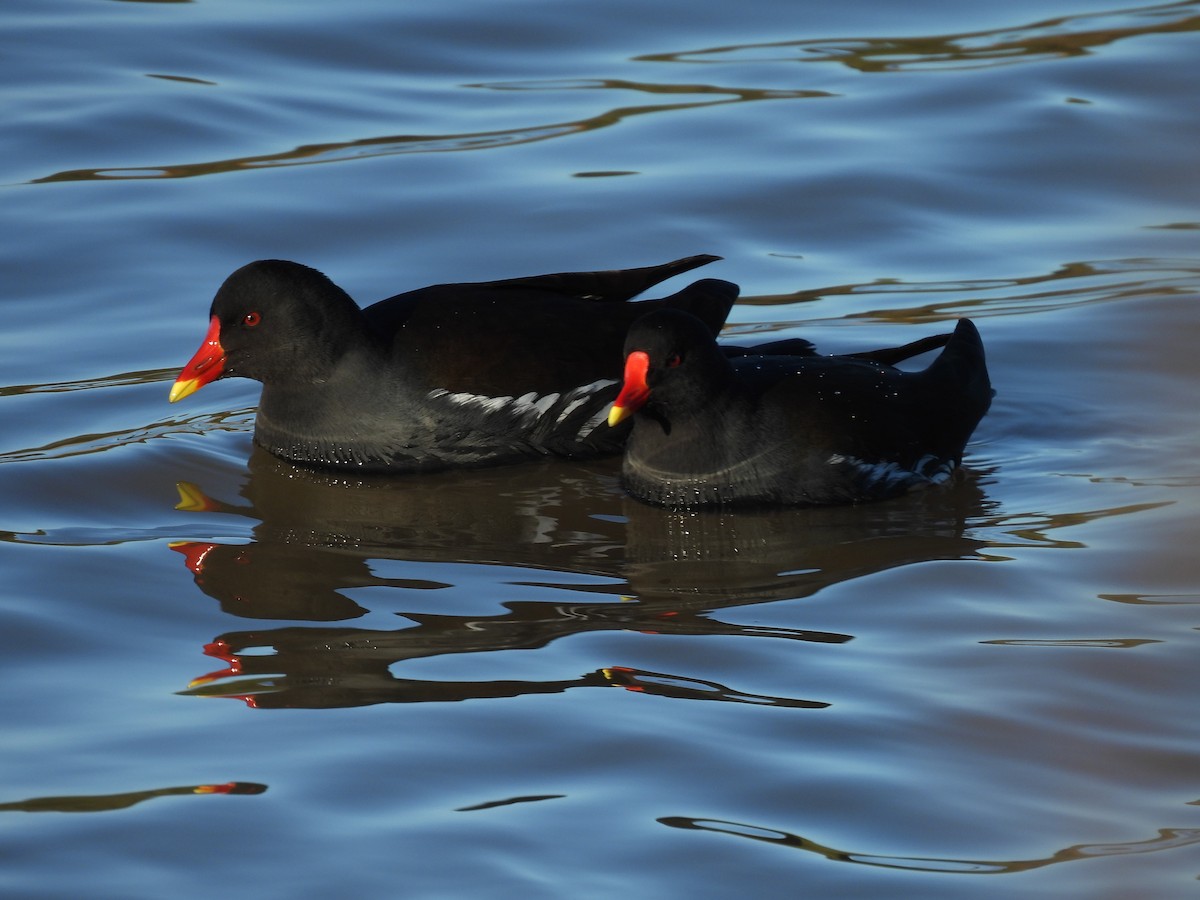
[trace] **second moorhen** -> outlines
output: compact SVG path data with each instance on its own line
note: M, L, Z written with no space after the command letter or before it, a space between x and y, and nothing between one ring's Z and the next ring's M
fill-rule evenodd
M644 502L671 507L727 505L818 505L882 499L948 480L961 461L966 442L989 407L993 395L979 333L969 320L960 318L954 332L901 347L857 356L751 355L731 358L717 346L708 327L684 311L661 309L633 324L627 339L624 384L608 419L615 426L632 416L635 424L626 446L622 480L628 492ZM903 372L892 364L943 343L945 348L923 372Z

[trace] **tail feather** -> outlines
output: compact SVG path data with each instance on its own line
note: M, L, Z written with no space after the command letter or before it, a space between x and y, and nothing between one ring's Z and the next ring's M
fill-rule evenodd
M750 346L722 344L721 349L727 357L732 358L750 356L791 356L812 357L818 355L815 347L810 341L800 338L790 338Z
M700 254L653 266L590 272L568 272L523 277L488 283L491 288L531 289L545 290L607 303L625 302L667 279L715 261L722 257L706 254Z
M898 363L922 354L945 346L952 338L952 334L944 333L923 338L895 348L886 348L870 351L865 351L849 354L853 358L857 358L894 366Z
M994 394L987 367L985 350L977 329L969 319L964 318L959 321L951 338L943 351L924 373L924 379L932 391L942 399L937 405L941 410L941 426L957 447L964 445L990 407Z

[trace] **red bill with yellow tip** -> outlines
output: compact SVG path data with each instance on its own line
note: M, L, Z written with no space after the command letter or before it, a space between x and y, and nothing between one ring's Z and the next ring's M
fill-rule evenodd
M647 374L650 363L648 354L643 351L633 351L628 355L625 365L623 386L610 411L608 421L609 427L614 427L632 415L645 404L651 394L647 381Z
M217 317L213 316L202 344L189 362L184 367L171 389L168 402L175 402L188 396L222 375L224 370L225 352L220 342L220 324Z

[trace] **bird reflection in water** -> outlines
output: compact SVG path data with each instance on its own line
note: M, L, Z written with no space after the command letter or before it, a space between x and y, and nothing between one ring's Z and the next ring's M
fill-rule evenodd
M868 507L725 512L669 512L624 498L616 482L617 461L583 464L559 462L404 479L370 478L352 483L289 466L258 451L238 504L213 500L194 484L181 487L183 512L228 515L254 520L249 541L230 545L207 538L174 544L201 590L239 619L330 623L393 612L407 623L399 629L298 624L224 633L206 641L205 652L225 666L193 680L185 694L239 698L254 708L327 708L403 702L442 702L617 686L666 697L811 708L826 706L820 698L759 696L685 672L649 672L620 664L563 679L431 681L397 678L392 670L399 662L457 654L481 654L504 650L541 648L558 639L593 632L631 631L646 635L754 637L833 645L850 641L852 634L724 621L724 612L741 606L807 597L831 586L897 566L937 559L979 558L983 543L964 535L966 521L979 514L985 499L977 480ZM464 600L464 580L471 580L470 605L477 610L479 568L505 595L494 600L495 613L465 615L426 611L445 593L447 607L459 610ZM550 599L510 599L513 586ZM364 605L364 594L387 602Z

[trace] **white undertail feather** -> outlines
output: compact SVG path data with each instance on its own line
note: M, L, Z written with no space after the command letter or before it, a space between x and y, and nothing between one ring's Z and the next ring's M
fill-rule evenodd
M612 379L602 379L574 388L564 394L556 393L539 396L533 391L518 397L510 396L495 397L467 392L453 392L439 388L430 391L427 396L432 400L442 400L461 407L477 410L485 414L498 413L507 413L516 418L524 418L531 424L557 409L555 424L561 424L597 393L618 383ZM582 439L607 418L608 408L607 404L604 409L587 420L579 430L577 437ZM561 410L556 408L563 403Z
M955 468L955 462L928 454L919 459L913 468L907 467L895 462L867 462L852 456L834 453L826 461L831 465L848 465L855 469L867 485L897 486L913 479L920 479L931 484L942 484L949 480Z

